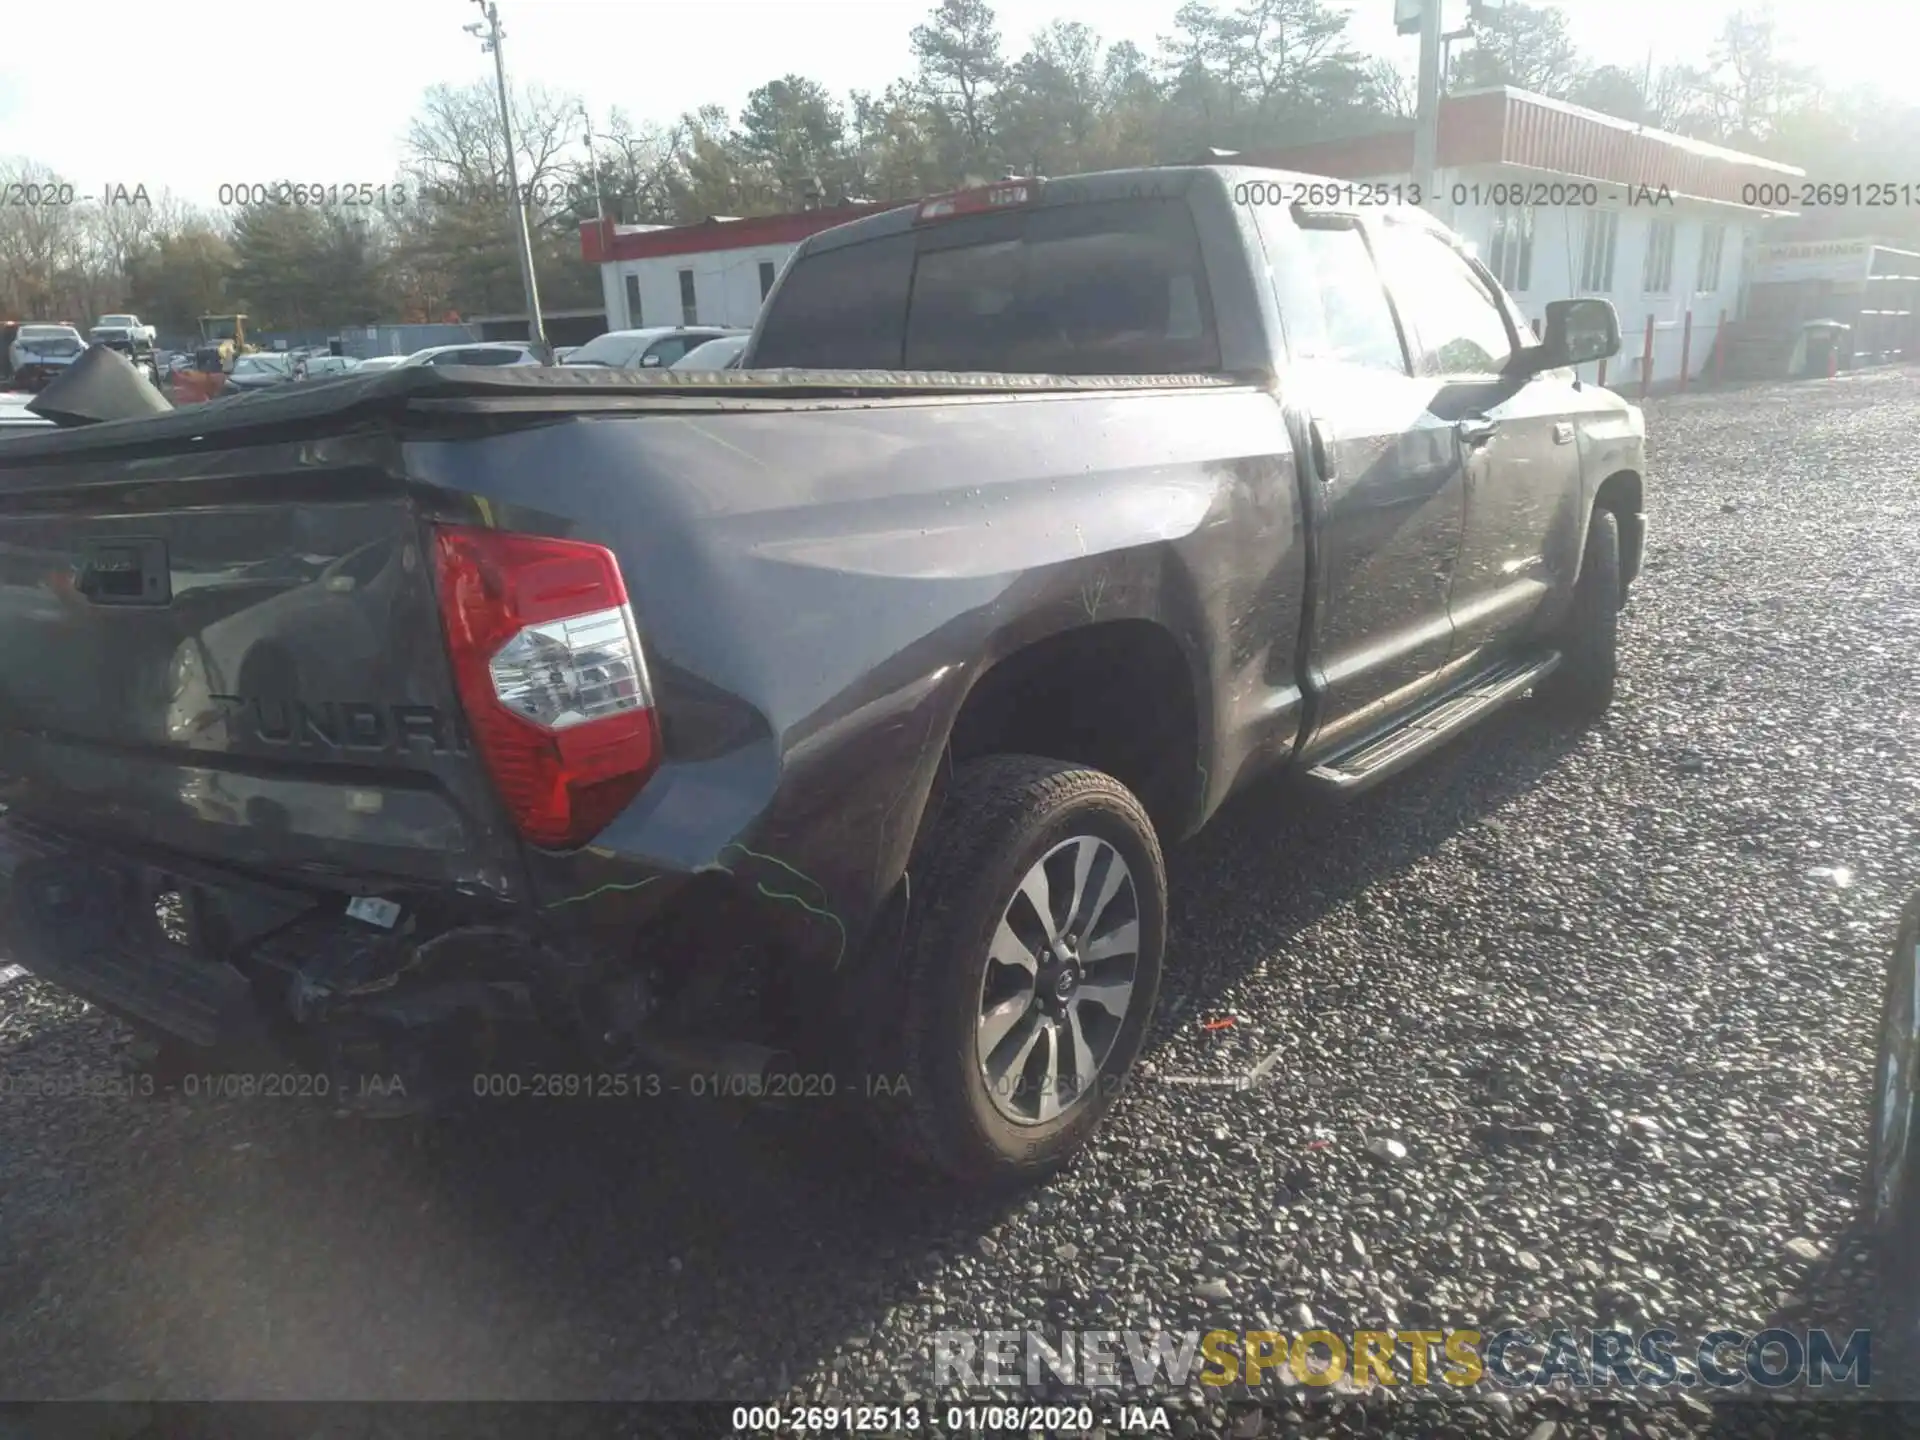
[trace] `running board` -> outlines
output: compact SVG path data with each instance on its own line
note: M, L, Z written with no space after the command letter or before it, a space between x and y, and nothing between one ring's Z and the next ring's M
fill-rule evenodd
M1465 687L1451 693L1389 731L1315 765L1304 777L1313 788L1344 795L1354 794L1401 771L1502 706L1526 692L1560 665L1562 656L1557 652L1509 662L1479 675Z

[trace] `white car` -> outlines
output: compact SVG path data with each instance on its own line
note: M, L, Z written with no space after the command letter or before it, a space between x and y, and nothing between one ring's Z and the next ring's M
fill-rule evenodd
M87 349L87 341L74 326L60 324L23 324L9 347L10 370L18 377L24 370L47 376L73 363Z
M690 351L711 341L736 335L745 336L748 332L727 327L706 327L659 327L614 331L601 335L573 352L565 362L568 367L594 366L616 368L669 368Z
M714 371L738 368L749 338L749 333L743 332L736 335L729 335L696 346L669 367L676 371L701 370Z
M536 351L523 342L475 342L471 343L429 347L408 355L402 363L407 366L538 366L544 363Z
M137 315L120 313L99 316L93 330L119 330L128 332L129 339L139 340L143 338L147 345L153 345L157 339L157 328L143 324Z

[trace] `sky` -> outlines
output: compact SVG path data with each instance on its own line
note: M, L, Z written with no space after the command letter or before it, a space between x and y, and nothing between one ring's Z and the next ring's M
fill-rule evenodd
M329 185L390 180L399 168L407 124L427 86L492 78L492 61L461 28L478 17L472 0L273 0L201 5L155 4L150 0L11 0L0 7L0 158L29 158L52 166L86 195L119 184L210 206L222 185L290 178ZM638 120L668 121L704 102L738 109L750 89L788 72L811 76L835 92L878 88L911 70L908 34L933 0L500 0L511 79L580 94L598 116L617 104ZM1920 103L1920 72L1912 65L1920 23L1916 0L1773 0L1790 59L1816 66L1837 86L1871 84L1896 97ZM1734 0L1561 0L1576 38L1591 59L1634 67L1703 59ZM1109 41L1132 40L1152 56L1180 0L998 0L995 6L1010 58L1032 32L1057 19L1085 21ZM1412 64L1414 42L1392 32L1392 0L1333 0L1355 16L1349 33L1358 48Z

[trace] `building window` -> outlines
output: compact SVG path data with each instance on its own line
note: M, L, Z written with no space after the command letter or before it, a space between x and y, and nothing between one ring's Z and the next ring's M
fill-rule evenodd
M1720 287L1723 255L1726 230L1725 225L1707 225L1702 228L1701 246L1695 291L1702 293L1716 293Z
M1676 229L1675 222L1661 218L1650 222L1643 269L1643 293L1663 296L1671 292Z
M1513 294L1522 294L1530 289L1534 233L1534 209L1529 206L1506 208L1495 213L1487 265L1506 290Z
M776 279L776 267L774 263L769 261L761 261L758 266L760 289L760 297L764 301L770 292Z
M1617 242L1618 212L1609 210L1589 210L1587 214L1582 252L1580 288L1584 293L1610 294L1613 287L1614 259Z
M643 325L643 311L640 288L640 278L637 274L629 273L624 277L627 312L627 328L637 328Z
M691 326L699 323L698 318L694 272L690 269L683 269L678 272L683 319L683 324Z

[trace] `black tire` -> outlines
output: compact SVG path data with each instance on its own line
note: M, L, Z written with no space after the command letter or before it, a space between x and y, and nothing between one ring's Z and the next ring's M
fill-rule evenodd
M1875 1070L1867 1181L1862 1210L1878 1251L1887 1292L1905 1299L1910 1317L1920 1318L1920 1200L1920 1110L1908 1110L1903 1137L1889 1133L1899 1122L1889 1125L1890 1075L1897 1066L1911 1079L1920 1063L1920 1034L1916 1033L1916 993L1920 990L1920 899L1907 906L1894 949L1884 998Z
M1613 700L1617 675L1617 636L1621 591L1620 539L1617 517L1609 510L1597 509L1592 514L1571 607L1555 637L1563 662L1537 689L1539 701L1553 713L1575 720L1595 720L1608 710Z
M1085 1143L1118 1095L1140 1049L1157 994L1166 934L1166 878L1161 849L1146 810L1126 787L1105 773L1043 758L1007 754L961 764L912 871L912 903L888 1005L873 1013L869 1033L882 1038L873 1052L893 1093L873 1105L883 1140L913 1161L975 1188L996 1189L1032 1183L1054 1172ZM1138 939L1130 996L1094 1082L1051 1121L1021 1125L1003 1115L990 1094L976 1046L989 947L1023 880L1054 848L1083 836L1103 841L1117 852L1130 872Z

